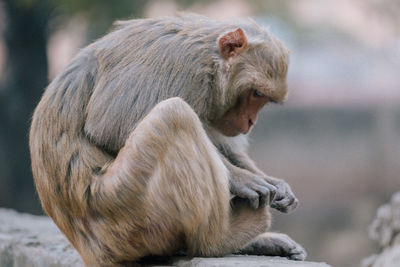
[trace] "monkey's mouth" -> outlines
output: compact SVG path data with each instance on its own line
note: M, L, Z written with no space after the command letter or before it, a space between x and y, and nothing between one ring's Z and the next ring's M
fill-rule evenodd
M249 133L249 132L251 129L255 124L255 122L251 119L250 118L246 120L243 120L240 124L235 127L238 133L245 134Z
M252 119L249 119L248 122L248 128L250 129L255 123L255 121L254 123Z
M243 132L242 132L243 134L247 134L255 124L252 119L248 119L248 121L246 129L245 128Z
M233 120L225 120L221 123L216 123L216 125L219 129L224 135L232 137L236 136L240 134L247 134L256 123L256 121L250 118L246 117L242 116L244 117L237 118L237 117Z

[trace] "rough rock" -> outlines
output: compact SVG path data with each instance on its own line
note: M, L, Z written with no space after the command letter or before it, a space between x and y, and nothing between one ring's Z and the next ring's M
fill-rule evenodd
M50 218L43 216L37 216L26 214L22 214L12 210L0 208L0 267L69 267L74 266L81 267L83 264L79 255L57 228ZM273 267L330 267L324 263L290 261L284 258L276 257L252 256L232 255L227 257L215 258L175 258L168 261L170 266L176 266L187 267L198 266L205 267L209 266L220 267L224 266ZM154 263L154 265L165 265L165 263Z
M77 253L51 220L47 217L43 216L36 216L18 213L12 210L6 209L0 209L0 266L4 267L13 266L35 267L44 266L83 266L82 262L78 253Z
M370 226L369 233L370 238L377 242L381 250L380 254L375 254L363 260L362 265L364 267L396 267L400 266L400 192L394 193L389 204L382 205L377 211L376 217Z

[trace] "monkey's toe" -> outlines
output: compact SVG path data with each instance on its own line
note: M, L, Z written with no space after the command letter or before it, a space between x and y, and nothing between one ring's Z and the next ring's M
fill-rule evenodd
M289 253L288 258L292 260L303 261L306 259L307 255L307 254L304 248L303 248L299 245L294 249L292 249Z

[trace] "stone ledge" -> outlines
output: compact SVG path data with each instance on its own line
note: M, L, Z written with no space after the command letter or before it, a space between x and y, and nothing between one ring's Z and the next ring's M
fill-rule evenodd
M178 260L173 263L174 266L185 267L205 267L209 266L216 267L240 266L247 267L299 267L330 267L328 264L324 263L293 261L285 259L287 258L276 257L256 256L234 255L218 258L197 258Z
M0 208L0 266L5 267L69 267L74 266L81 267L83 264L79 255L60 232L50 218L43 216L37 216L19 213L13 210ZM273 267L331 267L324 263L290 261L284 258L276 257L252 256L231 255L219 258L174 258L170 264L174 266L188 267L197 266L208 267L206 266L220 267L224 266Z

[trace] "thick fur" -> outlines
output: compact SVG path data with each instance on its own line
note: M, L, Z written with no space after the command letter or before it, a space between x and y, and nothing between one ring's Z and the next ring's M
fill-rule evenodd
M269 224L269 217L266 208L252 209L243 201L237 198L231 202L230 187L236 169L237 176L263 175L246 155L244 137L228 138L216 133L211 122L231 107L247 84L268 85L269 96L279 103L285 99L287 92L285 81L288 61L288 51L281 43L251 21L229 22L218 22L200 16L186 15L180 17L134 20L118 23L114 31L81 51L61 74L48 86L33 116L30 137L32 168L38 193L44 209L79 252L87 266L117 265L129 261L135 261L146 255L170 255L180 249L187 250L190 255L221 255L238 251L258 235L266 231ZM245 53L236 59L226 62L219 54L217 40L221 35L239 27L245 31L249 44ZM294 197L290 198L288 206L293 205Z

